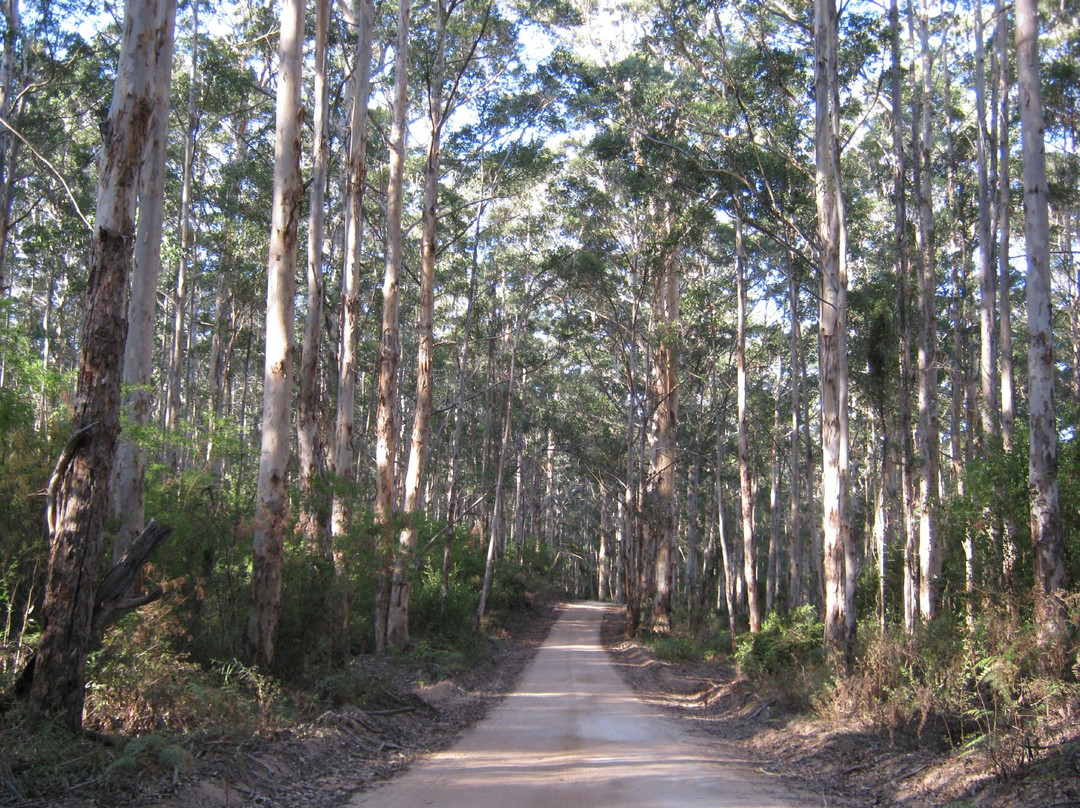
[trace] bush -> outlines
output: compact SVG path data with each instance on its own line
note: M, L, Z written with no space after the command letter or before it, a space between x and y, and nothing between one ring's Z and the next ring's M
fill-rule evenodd
M812 607L804 604L788 615L771 614L758 634L748 634L739 638L736 654L736 661L742 673L751 678L765 676L780 677L794 670L804 670L808 667L824 663L823 638L823 624L819 622Z

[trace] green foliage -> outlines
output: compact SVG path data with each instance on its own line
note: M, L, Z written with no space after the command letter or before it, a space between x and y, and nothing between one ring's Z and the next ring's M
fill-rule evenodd
M785 676L794 671L824 662L823 640L823 625L818 619L812 606L806 605L798 608L788 615L770 614L759 633L744 635L738 639L736 657L740 670L750 678L768 676L778 678Z
M856 671L817 698L818 709L825 714L860 715L891 736L917 739L920 743L987 754L998 776L1009 776L1025 763L1031 750L1029 740L1040 732L1040 728L1080 695L1074 676L1046 675L1044 655L1038 644L1035 629L1004 608L987 608L978 614L971 629L947 616L907 637L896 627L883 636L866 627L871 638Z

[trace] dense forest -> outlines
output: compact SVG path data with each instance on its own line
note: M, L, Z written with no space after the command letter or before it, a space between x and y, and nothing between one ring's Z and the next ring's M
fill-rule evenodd
M1044 3L871 3L536 0L396 2L127 0L125 8L68 0L2 0L0 97L0 683L33 711L57 711L75 728L103 694L101 670L150 653L199 671L250 670L288 683L340 668L356 652L388 653L423 642L466 643L540 580L570 596L625 603L627 632L684 638L710 624L740 660L764 667L798 625L834 678L875 671L877 698L957 669L955 705L981 703L986 730L1076 687L1080 541L1080 155L1080 8L1074 0Z

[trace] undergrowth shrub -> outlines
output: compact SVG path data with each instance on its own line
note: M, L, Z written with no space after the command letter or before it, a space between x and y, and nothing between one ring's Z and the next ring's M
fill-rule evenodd
M125 617L107 632L101 647L88 659L87 676L88 680L84 724L87 728L109 735L137 735L164 731L181 732L212 725L224 731L249 731L268 721L274 701L280 697L280 688L274 681L234 661L201 666L175 647L184 630L169 595Z
M824 659L823 652L823 625L818 619L812 607L807 605L799 607L788 615L770 614L759 633L745 635L739 638L736 654L736 660L741 671L749 677L753 678L765 675L774 677L787 675L791 671L822 663Z
M1033 743L1050 725L1080 708L1079 671L1046 670L1047 651L1039 645L1035 628L1005 609L987 609L977 615L971 630L962 622L945 616L907 636L900 627L891 627L884 636L868 627L866 650L853 674L839 679L818 701L818 708L826 717L859 716L896 740L908 739L926 745L985 753L998 777L1009 777L1031 759Z

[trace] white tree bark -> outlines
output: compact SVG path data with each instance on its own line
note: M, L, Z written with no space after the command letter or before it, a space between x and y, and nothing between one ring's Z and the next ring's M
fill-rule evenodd
M362 204L366 182L366 163L368 108L371 86L372 30L374 11L374 0L358 0L355 16L358 28L353 67L353 93L350 123L350 141L346 172L345 251L340 310L340 334L338 354L338 394L331 464L334 474L341 483L351 479L354 454L353 440L355 420L357 375L356 358L359 328L361 242L363 229ZM341 537L351 526L350 494L335 490L332 503L331 532L334 537Z
M434 300L437 214L441 139L444 116L443 90L448 12L445 0L438 0L436 11L436 50L428 100L428 119L430 131L424 182L422 221L416 402L406 472L403 510L407 520L399 538L398 550L395 557L388 614L387 639L389 644L402 649L408 644L408 612L411 587L409 572L417 546L418 534L414 520L423 510L423 486L428 436L430 429L434 375L433 371L434 339Z
M139 179L139 207L128 314L128 336L125 344L122 385L127 388L123 406L132 424L143 428L149 424L151 415L154 332L158 281L160 273L168 124L176 7L176 0L167 0L164 4L164 35L156 65L154 105L144 160ZM112 549L113 564L117 563L144 528L146 449L122 436L119 441L114 480L113 510L118 526Z
M995 240L991 228L994 211L994 201L989 184L988 172L989 148L987 140L986 70L985 66L983 4L978 0L974 10L976 133L976 168L978 188L978 238L980 257L979 271L980 285L980 415L984 452L987 448L987 438L997 435L998 377L997 373L996 290Z
M383 532L377 554L380 570L377 576L376 593L375 643L377 652L383 653L387 642L387 613L390 591L391 543L394 526L395 462L396 457L398 388L397 377L400 349L398 326L400 299L399 286L403 252L402 212L403 206L403 180L406 139L406 109L408 101L408 53L410 0L400 0L398 14L392 123L389 144L389 165L387 195L386 254L383 288L382 334L379 357L378 402L376 420L376 483L375 516Z
M919 415L917 430L917 449L921 463L919 486L919 610L923 620L932 621L937 617L940 606L940 580L942 556L937 529L939 454L936 300L935 222L932 200L932 170L931 161L933 137L932 104L933 93L932 64L929 43L928 11L924 0L918 23L922 73L921 108L919 119L922 128L916 139L916 191L918 206L916 237L919 260L918 290L920 317L918 349Z
M188 269L191 246L191 226L190 221L192 177L194 165L198 121L197 114L198 92L197 88L198 70L198 20L199 0L192 3L191 62L189 69L189 89L185 133L185 140L180 209L180 240L173 305L173 329L168 371L165 414L167 431L177 431L180 418L182 369L185 352L185 322L188 294ZM179 469L181 452L174 442L168 453L169 464L174 471Z
M276 118L274 183L268 265L262 434L255 519L253 529L254 557L247 635L248 654L255 663L267 668L272 664L280 614L284 532L288 515L287 466L289 460L291 401L293 378L293 351L298 221L303 191L300 172L300 89L304 33L304 0L282 0Z
M743 574L745 579L750 633L757 634L761 627L761 611L759 601L753 514L754 510L752 481L749 455L748 430L746 354L746 259L743 241L743 228L741 211L737 211L735 219L736 273L737 297L737 334L736 353L737 357L738 461L740 484L740 522L743 547Z
M1053 394L1054 384L1049 211L1038 42L1037 0L1017 0L1015 7L1017 70L1022 138L1025 229L1027 260L1026 288L1027 296L1028 394L1030 425L1029 485L1031 532L1034 546L1035 618L1040 642L1046 646L1066 629L1064 545L1057 481L1057 432Z
M821 285L819 316L821 426L823 459L822 481L825 608L825 643L830 659L837 665L849 655L854 637L855 620L850 559L852 547L848 471L848 387L846 242L839 145L838 43L838 17L835 0L815 0L814 22L816 123L816 194Z

